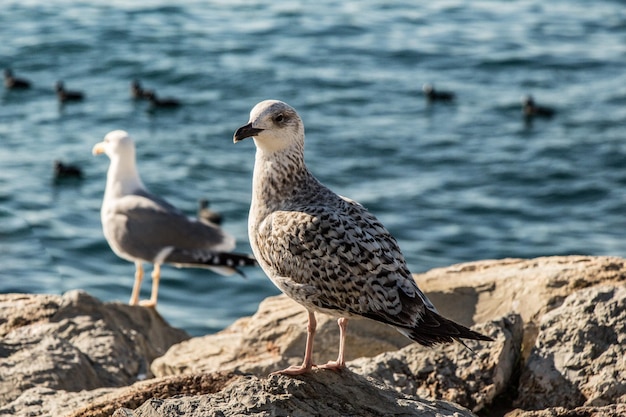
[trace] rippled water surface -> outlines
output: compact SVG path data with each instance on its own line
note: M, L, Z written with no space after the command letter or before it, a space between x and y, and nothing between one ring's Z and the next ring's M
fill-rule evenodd
M238 251L250 251L246 228L254 153L253 141L232 144L232 133L248 120L249 110L259 101L272 97L288 102L300 112L307 130L307 162L319 179L341 194L358 200L378 216L399 241L413 272L465 261L493 258L572 254L626 255L626 192L626 8L618 1L485 1L389 2L368 0L304 2L190 1L169 2L8 0L0 4L0 65L34 82L29 91L0 91L0 292L60 293L79 287L104 300L128 300L133 282L133 265L114 256L101 233L99 214L108 159L91 155L91 147L112 129L126 129L137 140L139 172L150 189L193 215L198 199L206 197L225 218L224 227L238 239ZM163 267L159 310L169 322L196 335L219 330L239 317L253 313L262 299L278 292L260 269L247 269L247 279L217 276L208 271ZM164 96L177 96L184 104L179 110L150 112L146 104L132 101L129 94L130 80L137 78ZM554 119L523 122L519 100L525 93L558 110ZM85 102L58 107L52 85L61 78L68 88L86 91ZM53 182L53 160L80 165L85 173L83 181ZM455 102L427 104L420 89L425 81L457 93ZM149 279L145 280L143 297L149 297Z

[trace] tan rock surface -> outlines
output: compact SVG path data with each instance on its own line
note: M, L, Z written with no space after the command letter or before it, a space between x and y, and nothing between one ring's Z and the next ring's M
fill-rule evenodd
M307 314L305 308L283 295L268 298L261 303L257 312L251 317L240 319L223 331L216 334L191 339L174 346L163 356L153 362L151 369L156 376L163 376L175 374L232 370L266 376L271 372L292 365L301 363L305 348L307 321ZM408 345L412 342L391 327L368 320L351 320L348 328L346 356L347 360L365 356L372 356ZM319 314L317 330L315 337L314 361L324 363L337 357L339 340L339 334L336 320L326 315Z
M83 404L83 405L64 417L109 417L119 408L134 409L151 400L162 400L174 397L185 396L192 398L196 396L217 393L242 376L231 373L214 373L212 374L204 374L186 375L152 379L147 381L141 381L127 387L115 390Z
M539 258L530 260L510 259L473 262L435 269L414 277L443 315L468 326L504 316L512 312L520 314L525 324L524 351L528 352L536 337L536 323L541 315L559 305L565 297L578 289L603 283L626 282L626 262L623 258L603 257L568 256ZM261 375L301 362L306 338L307 315L303 307L282 295L265 299L254 316L241 319L219 333L189 340L172 347L167 354L153 362L151 370L157 376L220 370L236 370ZM409 345L410 341L390 327L367 320L350 320L346 345L347 360L365 356L369 357ZM314 361L323 363L336 357L338 346L338 330L334 319L318 313L318 331L315 338Z
M514 312L520 314L525 322L534 320L562 303L563 299L576 290L606 283L626 283L626 260L618 257L562 256L527 259L485 260L454 265L443 268L438 268L413 276L420 287L446 317L467 325L487 321Z
M66 391L91 390L102 387L116 387L128 385L140 379L150 376L149 365L152 360L161 355L172 345L189 337L184 331L170 327L155 310L115 303L103 303L81 291L70 291L62 296L46 295L0 294L0 404L8 404L32 388L43 388ZM1 415L5 408L0 408Z
M518 313L524 322L525 344L520 350L527 355L538 340L529 364L538 359L539 365L528 366L519 391L530 402L517 404L526 408L551 405L535 395L541 394L546 368L558 370L558 376L574 387L587 408L571 403L572 409L556 408L532 411L512 410L510 417L577 416L624 416L623 402L623 371L614 364L624 363L622 310L614 305L605 288L614 288L613 294L621 294L626 283L626 262L623 258L571 256L520 260L482 261L442 268L415 276L418 282L444 315L469 325L481 321L485 332L495 332L496 342L486 347L475 348L476 355L454 344L428 350L412 343L392 328L365 320L350 320L347 347L348 359L366 357L350 363L347 372L317 371L303 378L266 377L269 372L302 361L307 318L302 307L282 296L266 299L253 317L242 318L221 333L171 344L186 339L186 333L169 327L154 310L113 303L102 303L77 290L63 296L10 294L0 295L0 415L61 416L73 411L84 416L110 415L116 407L118 416L160 416L177 409L193 417L195 408L220 415L268 415L293 412L305 414L318 407L339 407L348 416L353 409L366 415L377 415L379 401L404 415L407 404L430 415L450 415L452 408L464 416L468 411L435 399L452 399L483 413L513 409L509 396L518 387L511 366L519 339L519 321L508 313ZM319 331L316 337L316 362L324 362L337 356L338 331L335 319L319 314ZM509 380L506 403L490 404ZM183 374L137 382L141 378L150 377L150 368L156 375ZM250 372L262 377L234 375L233 370ZM353 383L364 395L349 390ZM376 383L354 371L376 378ZM554 357L554 365L543 363ZM545 389L548 398L556 395ZM148 364L169 349L167 354Z
M522 340L522 325L521 316L511 315L506 317L474 326L473 329L494 338L494 342L465 341L470 350L459 343L443 345L429 348L416 344L412 344L397 351L387 352L372 358L361 358L347 363L349 369L359 374L373 378L400 392L430 399L441 399L454 402L475 412L482 410L492 404L496 396L502 394L511 385L511 378L517 368Z
M515 259L487 260L465 263L431 270L414 276L417 283L444 316L468 326L503 316L512 312L520 314L525 324L523 352L528 352L534 343L537 333L536 325L542 315L559 306L568 295L580 289L602 284L619 283L626 284L626 260L618 257L566 256L556 256L531 259Z
M455 404L444 401L431 401L403 394L346 370L339 372L319 370L306 375L297 377L275 376L260 378L253 376L242 376L231 381L220 391L213 394L165 399L151 399L135 410L119 409L113 417L165 417L170 416L187 417L260 416L350 416L375 417L392 415L399 416L441 417L445 416L464 417L474 416L471 412Z
M626 404L626 286L599 286L578 291L567 297L562 305L548 313L542 319L538 338L521 375L518 398L515 405L523 409L533 410L559 406L569 408L584 406L604 406L616 403Z
M614 404L602 407L577 407L573 409L569 409L562 407L547 408L543 410L526 411L518 409L506 414L505 417L622 417L626 416L626 404Z

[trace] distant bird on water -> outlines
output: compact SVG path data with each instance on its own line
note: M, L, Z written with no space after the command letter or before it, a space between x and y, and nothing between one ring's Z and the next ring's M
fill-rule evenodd
M447 91L440 91L436 90L432 84L427 83L423 85L422 89L425 96L429 101L441 101L446 102L453 101L455 97L454 93Z
M131 83L130 92L131 90L131 95L134 99L139 100L144 99L148 99L149 95L152 93L151 90L147 90L142 87L141 83L137 80L133 80Z
M134 79L131 83L131 87L130 88L131 92L131 96L136 99L143 99L144 97L144 91L139 81Z
M27 80L22 78L18 78L14 76L11 69L4 69L4 84L5 88L10 89L26 89L31 87L31 83Z
M71 179L82 179L83 173L81 169L77 166L69 164L66 164L59 160L54 161L54 176L56 180Z
M189 218L176 208L163 199L150 193L143 184L136 166L134 142L126 131L116 130L107 134L102 142L95 145L92 151L94 155L105 153L110 159L106 185L101 211L101 218L104 235L113 252L121 258L136 263L135 281L129 304L134 305L138 304L140 288L144 273L143 262L154 264L152 275L153 280L151 298L139 304L154 308L157 303L161 264L171 264L177 267L207 268L224 275L239 273L243 275L238 268L257 265L252 255L230 253L235 247L235 239L216 225L211 225Z
M169 108L171 109L179 107L181 104L179 100L174 98L169 97L165 98L159 98L156 93L157 92L147 90L145 96L150 102L153 107L158 108Z
M525 118L529 119L534 117L549 118L553 117L555 113L555 110L549 107L541 106L535 104L534 98L530 95L526 95L522 97L522 112Z
M59 102L63 103L77 101L82 101L84 98L84 93L77 91L66 90L63 82L58 80L55 85L55 89Z
M338 195L320 183L311 173L304 162L304 126L295 109L280 101L267 100L257 104L251 111L249 122L234 133L234 143L252 137L256 146L251 203L248 225L250 243L259 265L278 288L307 309L309 322L304 360L301 366L293 366L276 373L291 375L306 373L314 366L312 360L313 340L316 327L315 311L339 317L340 341L338 359L318 367L330 369L345 368L345 340L348 318L363 317L390 325L412 340L427 346L464 339L493 340L441 316L415 283L396 240L375 217L357 202Z
M220 225L222 222L222 218L221 214L209 208L209 201L203 198L198 201L198 207L197 216L200 221L204 221L215 224Z

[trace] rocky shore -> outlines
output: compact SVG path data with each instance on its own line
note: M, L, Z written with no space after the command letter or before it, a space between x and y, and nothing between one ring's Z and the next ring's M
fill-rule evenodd
M467 342L470 350L456 343L430 349L414 344L391 328L368 321L351 320L347 339L348 369L340 372L318 370L301 377L267 376L270 372L302 360L307 318L304 309L282 295L264 300L254 316L240 319L218 334L194 338L168 325L155 310L115 303L104 303L79 290L60 295L1 294L0 301L0 416L114 416L118 417L195 416L382 416L503 416L512 417L577 416L626 416L626 258L569 256L531 259L491 260L460 264L415 275L416 281L443 314L494 338L494 343ZM322 363L337 356L338 330L334 319L319 315L315 360Z

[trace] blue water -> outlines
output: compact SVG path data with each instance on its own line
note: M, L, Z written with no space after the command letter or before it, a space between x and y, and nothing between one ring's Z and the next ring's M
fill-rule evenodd
M91 147L112 129L126 129L137 139L139 172L150 189L193 215L198 198L206 197L225 218L224 227L238 239L238 251L250 252L246 228L254 153L253 141L232 144L232 133L248 120L249 110L259 101L272 97L288 102L300 112L307 130L307 161L312 171L336 192L358 200L378 216L399 241L413 273L460 262L492 258L574 254L626 256L626 8L621 2L572 0L503 2L331 0L278 2L216 1L80 1L4 0L0 6L0 65L35 83L30 91L0 91L0 292L60 293L79 287L104 300L129 300L133 279L133 265L114 256L102 236L99 213L109 159L91 156ZM196 335L220 330L241 316L252 314L264 297L278 293L260 269L247 269L247 278L218 276L208 271L163 267L158 311L171 323ZM129 84L135 77L164 96L176 96L184 102L179 110L149 112L147 105L130 100ZM520 111L520 96L528 94L558 110L554 119L524 123ZM88 95L85 102L59 107L51 87L59 79ZM82 181L53 183L53 160L80 165L86 174ZM420 92L425 81L458 94L455 103L429 105ZM149 297L150 279L145 280L143 298Z

